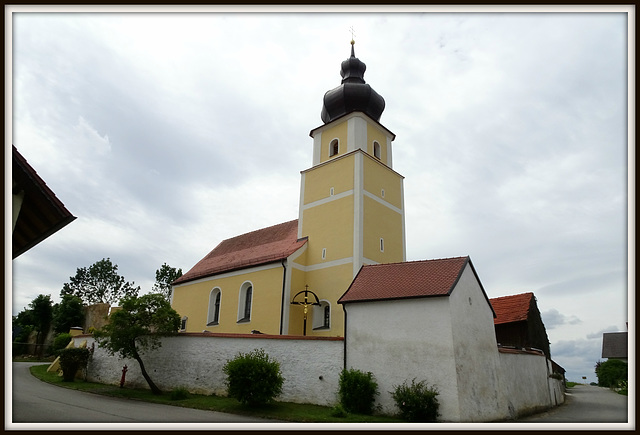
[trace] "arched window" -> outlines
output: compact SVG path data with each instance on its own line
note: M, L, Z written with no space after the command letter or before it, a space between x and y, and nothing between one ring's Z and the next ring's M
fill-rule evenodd
M180 329L180 331L186 331L187 322L188 318L187 316L183 316L181 320Z
M207 322L207 326L211 326L219 324L220 307L221 297L221 290L218 288L214 288L210 294L208 310Z
M320 306L313 306L313 329L315 330L330 329L330 323L331 311L329 302L325 300L320 300Z
M339 150L339 140L337 139L333 139L330 144L329 155L331 157L338 154Z
M245 282L241 287L239 297L238 322L249 322L251 317L252 299L253 288L251 283Z
M376 141L374 141L373 144L373 153L375 158L381 159L381 149L380 144Z

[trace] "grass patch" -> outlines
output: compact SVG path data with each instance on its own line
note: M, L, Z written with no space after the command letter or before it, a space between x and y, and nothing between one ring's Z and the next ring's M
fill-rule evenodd
M55 373L46 372L49 364L30 366L31 373L42 381L62 387L105 395L110 396L203 410L215 411L284 421L316 423L332 422L339 423L360 423L364 422L379 423L398 423L403 421L395 417L379 415L364 415L348 413L336 415L334 408L325 406L284 402L275 402L259 407L251 407L243 405L235 399L226 397L210 395L201 395L189 393L188 397L178 400L173 399L170 390L159 396L153 395L150 390L144 389L122 388L118 386L89 382L79 379L72 382L65 382Z
M618 394L628 396L628 389L621 389L617 391Z
M572 382L568 381L566 383L566 387L569 388L574 387L576 385L580 385L580 384L576 382Z

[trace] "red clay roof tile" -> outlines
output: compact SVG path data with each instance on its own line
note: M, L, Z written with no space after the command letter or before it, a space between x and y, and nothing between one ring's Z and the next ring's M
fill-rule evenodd
M530 292L526 293L490 299L490 302L496 314L496 318L494 318L494 324L501 324L528 320L529 312L534 295Z
M244 268L281 260L286 258L300 248L307 242L306 238L297 240L298 220L294 220L241 235L223 241L184 275L172 284L180 284L197 279Z
M453 289L463 271L465 266L469 261L469 257L458 257L454 258L395 263L370 265L363 266L345 294L339 299L338 303L359 302L367 301L437 296L448 296Z

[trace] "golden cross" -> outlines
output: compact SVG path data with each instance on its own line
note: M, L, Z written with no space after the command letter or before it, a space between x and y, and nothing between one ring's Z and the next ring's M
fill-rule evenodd
M354 31L353 26L351 26L350 29L349 29L352 35L352 39L351 43L353 44L356 42L354 41L355 35L355 29Z

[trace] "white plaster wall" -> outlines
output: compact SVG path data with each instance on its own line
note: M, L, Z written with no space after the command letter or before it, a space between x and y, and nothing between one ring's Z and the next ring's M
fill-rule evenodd
M447 297L356 303L347 304L346 338L347 336L346 367L373 373L378 383L380 395L376 401L384 413L394 414L398 412L391 394L395 387L406 381L410 383L413 378L419 381L425 380L439 390L440 420L458 421L460 416L458 400L451 324Z
M517 353L507 353L499 352L501 380L500 380L501 388L505 395L506 404L509 411L509 418L514 418L532 413L552 406L547 368L547 360L544 355Z
M492 421L503 419L508 416L508 411L500 395L499 375L500 367L492 310L469 263L465 268L456 286L449 297L449 307L451 312L453 339L461 421L467 422Z
M142 356L145 367L152 380L163 390L169 391L177 387L183 387L194 393L226 395L225 378L222 368L227 361L234 358L239 352L246 353L262 347L271 358L278 360L284 378L283 391L277 400L300 403L309 403L332 406L338 402L337 396L339 375L343 365L343 340L270 339L262 338L228 337L215 337L180 335L163 339L163 347ZM142 375L138 363L134 360L123 360L115 356L111 356L96 344L94 352L87 369L87 380L117 385L120 381L123 366L127 364L126 386L149 388ZM94 341L92 337L82 336L79 340L86 340L90 349Z

